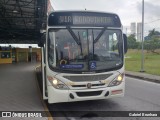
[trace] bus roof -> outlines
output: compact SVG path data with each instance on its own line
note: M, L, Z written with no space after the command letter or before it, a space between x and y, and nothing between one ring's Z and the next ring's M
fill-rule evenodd
M89 12L102 13L110 14L114 14L118 16L118 14L111 12L101 11L87 10L54 10L50 12L49 11L49 15L56 12Z

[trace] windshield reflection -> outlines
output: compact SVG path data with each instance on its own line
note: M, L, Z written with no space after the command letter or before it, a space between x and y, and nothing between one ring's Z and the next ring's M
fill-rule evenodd
M123 62L123 45L122 38L120 30L95 29L73 29L69 28L67 29L51 29L49 30L48 41L49 41L48 48L48 60L50 67L54 68L55 69L69 71L83 71L81 72L88 71L95 71L99 70L116 69L121 66L122 66Z

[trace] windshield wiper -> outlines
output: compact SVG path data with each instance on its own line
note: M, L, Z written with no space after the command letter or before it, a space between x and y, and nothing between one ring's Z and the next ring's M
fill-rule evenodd
M80 45L81 43L75 34L70 27L67 27L67 29L77 44Z
M81 54L82 56L82 48L81 39L79 33L78 31L78 34L80 44Z
M78 31L78 39L77 37L70 27L67 27L67 29L77 44L80 46L81 54L82 56L82 48L80 36Z
M93 48L93 52L92 59L94 59L94 47L95 49L94 42L95 41L94 38L93 28L92 30L92 34L93 38L92 45L93 43L92 47L93 46L92 50Z
M105 31L106 29L106 27L104 27L101 31L96 38L95 40L94 37L94 33L92 28L93 43L93 52L92 59L94 59L94 44L98 41Z
M99 34L94 41L95 44L100 38L102 36L106 29L106 28L105 26Z

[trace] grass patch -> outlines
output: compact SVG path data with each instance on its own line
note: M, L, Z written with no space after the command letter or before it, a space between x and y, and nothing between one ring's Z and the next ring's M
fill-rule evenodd
M144 69L146 72L147 73L155 75L160 75L160 54L148 53L145 51L144 52ZM126 70L131 71L139 72L141 69L141 50L128 50L127 54L124 56L128 57L125 59L126 64L125 62L125 66Z

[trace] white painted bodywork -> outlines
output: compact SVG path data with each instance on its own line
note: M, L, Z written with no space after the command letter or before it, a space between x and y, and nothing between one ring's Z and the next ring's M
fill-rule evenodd
M109 83L113 80L121 73L123 73L124 69L123 71L124 68L120 69L119 71L115 71L103 73L97 73L100 74L108 74L112 73L114 75L112 75L108 78L107 78L106 82L107 84L103 87L93 87L89 89L87 88L74 88L70 85L67 84L70 83L70 82L75 85L82 85L89 83L93 84L98 82L100 81L95 81L91 82L86 80L86 82L71 82L71 81L64 78L63 76L66 75L70 76L74 75L75 77L75 74L61 74L63 73L56 74L56 73L52 71L51 71L48 67L47 72L48 70L47 75L55 77L60 80L64 83L69 87L69 90L62 90L54 88L48 80L47 79L48 89L48 103L52 103L69 102L80 101L91 100L106 99L116 97L123 97L125 92L125 77L123 77L123 81L120 85L112 87L107 87ZM84 92L95 91L99 91L101 90L103 91L100 95L96 96L92 96L82 97L77 96L76 92ZM111 95L111 91L113 91L114 90L122 90L123 92L121 94ZM75 98L73 99L70 98L69 95L71 93L73 94ZM109 95L106 97L105 95L107 91L109 91ZM92 76L94 74L87 74ZM79 76L80 74L76 74ZM81 74L83 76L85 74ZM86 73L85 75L87 75Z
M49 48L46 48L45 53L46 53L45 56L46 61L45 66L43 62L43 67L46 66L46 75L45 77L43 74L43 84L44 84L46 80L47 84L47 90L48 96L43 95L43 99L48 99L48 103L54 103L67 102L80 101L91 100L106 99L116 97L123 97L125 92L125 74L124 76L121 84L117 86L112 87L108 87L108 84L113 80L120 74L124 74L124 66L119 70L102 73L83 74L76 74L62 73L58 73L53 71L49 68L48 61L48 56L47 49ZM91 75L105 74L109 74L112 73L112 75L105 80L102 81L106 81L106 82L105 86L101 87L91 87L90 89L86 88L74 88L69 84L67 83L71 83L77 85L82 85L89 83L94 84L100 81L87 81L87 80L84 82L73 82L68 79L67 79L62 76L73 76L77 75L79 76L88 75L93 76ZM46 76L54 77L67 85L69 89L67 90L63 90L54 88L50 82L48 81ZM99 91L102 90L102 92L101 94L97 96L93 96L81 97L77 96L76 92L84 92L95 91ZM112 93L110 92L114 90L122 90L123 92L119 94L114 95L110 94ZM47 47L48 41L47 42L48 35L48 29L50 28L52 28L48 26L47 25L46 43L45 43ZM74 95L74 99L71 99L69 96L70 92L71 93ZM109 91L109 95L106 97L105 95L107 91ZM109 28L112 29L122 29L122 27L120 28ZM44 88L43 87L43 94L46 92ZM57 27L52 27L53 28L59 28ZM63 28L64 27L59 27L61 28ZM64 28L66 28L65 25ZM44 75L44 70L43 73ZM42 86L44 87L44 85Z

